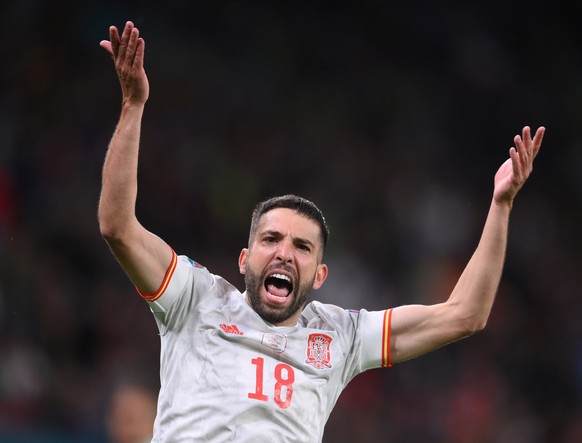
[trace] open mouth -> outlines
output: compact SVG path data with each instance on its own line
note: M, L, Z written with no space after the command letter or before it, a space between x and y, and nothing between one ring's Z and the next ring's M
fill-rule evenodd
M273 273L266 278L264 283L266 291L273 296L285 298L289 296L293 289L293 285L289 276L283 274L277 273Z

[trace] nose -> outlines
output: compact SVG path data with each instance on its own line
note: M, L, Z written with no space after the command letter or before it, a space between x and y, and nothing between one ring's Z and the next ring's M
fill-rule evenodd
M292 244L288 241L281 241L277 249L276 254L276 258L282 261L282 262L289 263L293 261L292 246Z

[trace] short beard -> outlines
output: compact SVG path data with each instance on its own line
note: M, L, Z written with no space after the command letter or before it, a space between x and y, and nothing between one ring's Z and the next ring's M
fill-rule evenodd
M260 297L260 290L264 283L264 277L259 276L252 271L247 263L245 267L245 277L244 277L247 295L251 306L259 315L264 320L275 325L282 323L291 317L304 307L312 288L315 276L308 282L293 289L293 294L289 294L295 298L290 306L282 310L274 308L263 303Z

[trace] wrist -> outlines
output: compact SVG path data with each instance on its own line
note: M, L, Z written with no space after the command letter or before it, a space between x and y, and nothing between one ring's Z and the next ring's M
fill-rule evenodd
M511 211L513 204L513 199L497 199L493 197L491 205L496 207L500 209L507 210L508 212Z
M125 109L143 109L145 105L145 100L143 101L137 100L133 98L125 97L123 97L122 102L122 108Z

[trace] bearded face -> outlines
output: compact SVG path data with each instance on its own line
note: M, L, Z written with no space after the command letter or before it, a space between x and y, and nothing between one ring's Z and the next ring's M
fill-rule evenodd
M305 305L314 283L315 276L302 284L298 284L298 279L292 270L284 267L274 265L266 269L259 275L252 270L247 262L245 269L245 283L248 299L253 309L266 321L273 324L280 324L300 311ZM263 289L270 297L266 298L262 298L260 294ZM285 299L278 303L271 302L273 298L278 299Z
M239 270L244 275L248 301L252 308L265 320L275 325L295 326L311 290L320 288L327 275L327 266L320 262L322 256L320 230L317 223L293 210L285 208L276 208L264 214L249 247L242 250L239 259Z

